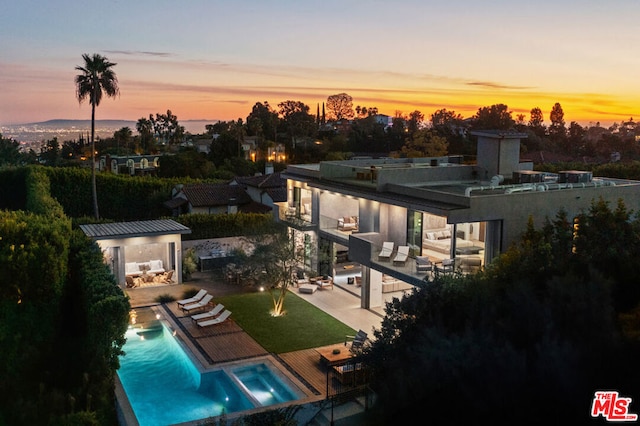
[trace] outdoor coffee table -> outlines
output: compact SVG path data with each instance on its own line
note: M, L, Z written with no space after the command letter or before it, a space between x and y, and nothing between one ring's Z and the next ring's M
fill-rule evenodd
M320 356L320 362L327 366L331 366L335 365L340 364L352 357L353 355L347 346L341 343L323 347L316 349ZM334 351L339 351L338 353L334 353Z
M468 247L464 247L456 248L456 254L461 255L475 255L481 253L479 252L485 248L481 247L475 246L470 246Z
M298 288L299 293L303 293L310 294L314 293L317 289L319 287L315 284L300 284Z

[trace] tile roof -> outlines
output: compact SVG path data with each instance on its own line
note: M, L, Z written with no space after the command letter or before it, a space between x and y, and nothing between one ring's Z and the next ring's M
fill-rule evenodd
M94 224L90 224L80 225L81 230L88 236L94 239L99 239L118 238L136 236L149 236L173 234L186 234L191 233L191 229L169 218L165 220L155 220Z
M273 188L286 187L286 180L282 178L280 172L276 172L266 175L262 175L246 177L236 177L235 180L238 184L242 185L251 186L264 189L269 188Z
M249 203L251 199L243 187L235 185L221 184L210 184L201 183L197 184L192 184L184 185L182 191L193 207L216 206L229 205L229 200L235 198L237 205Z
M275 202L283 202L287 201L287 191L286 187L281 187L283 188L269 188L264 191L271 197L271 199Z
M254 201L251 201L251 202L245 205L239 206L238 210L244 213L261 213L259 214L269 213L272 211L271 207L265 205Z

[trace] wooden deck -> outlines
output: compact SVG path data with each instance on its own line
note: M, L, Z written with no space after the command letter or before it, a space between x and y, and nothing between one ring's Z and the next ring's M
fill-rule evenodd
M189 314L184 314L175 303L161 305L163 309L169 314L210 365L231 361L235 361L258 356L268 355L268 352L253 339L240 327L233 321L232 317L219 324L202 328L197 326L191 319Z
M320 364L320 357L314 348L280 354L277 357L295 373L307 386L314 394L319 395L326 396L327 372L325 367Z

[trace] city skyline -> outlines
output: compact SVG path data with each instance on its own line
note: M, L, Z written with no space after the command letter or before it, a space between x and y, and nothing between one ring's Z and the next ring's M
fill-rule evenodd
M275 110L281 101L292 100L307 103L312 114L331 94L349 93L355 106L377 107L381 114L423 112L426 121L434 111L444 108L470 118L481 107L505 103L515 117L522 113L528 121L531 108L541 108L547 125L552 105L560 102L567 122L613 124L636 117L640 109L640 86L637 81L640 58L629 50L640 42L635 19L640 11L640 4L631 0L618 0L614 5L590 0L517 4L503 0L481 5L468 0L453 3L406 1L399 4L377 1L322 2L192 1L183 4L146 0L129 3L68 0L44 4L34 1L12 2L4 7L0 37L5 41L0 59L0 87L4 101L0 107L0 124L18 124L60 119L90 119L90 104L76 101L74 79L84 53L99 53L114 62L120 88L120 97L103 99L95 114L97 119L133 120L169 110L181 120L244 120L255 103L267 101Z

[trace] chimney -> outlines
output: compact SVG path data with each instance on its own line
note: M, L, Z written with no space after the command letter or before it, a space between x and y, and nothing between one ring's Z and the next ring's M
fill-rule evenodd
M265 163L265 175L269 175L274 173L274 168L273 163L269 162Z

